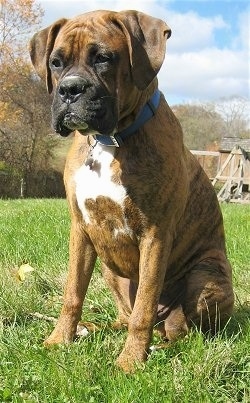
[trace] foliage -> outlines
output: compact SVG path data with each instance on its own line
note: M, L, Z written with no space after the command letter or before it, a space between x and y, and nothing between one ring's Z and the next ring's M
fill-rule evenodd
M8 62L11 60L14 55L17 60L21 57L25 49L28 40L28 36L33 32L33 26L39 26L43 12L39 4L36 4L34 0L1 0L0 9L0 64L5 63L7 56L9 57Z
M225 331L211 339L206 339L197 331L165 349L159 350L151 354L143 370L129 376L122 373L115 367L114 362L120 352L126 336L126 332L112 330L108 325L115 317L115 308L110 295L100 275L99 266L97 266L89 288L84 307L84 320L101 322L105 328L67 346L45 349L41 342L49 333L53 325L34 316L35 312L57 317L62 303L62 292L68 260L69 217L65 200L28 200L0 201L0 231L1 235L0 262L1 275L0 282L0 402L6 402L59 403L66 402L77 403L81 402L104 403L215 402L246 403L250 401L250 367L249 344L250 340L249 301L249 242L248 238L250 207L241 205L222 205L227 237L228 254L233 266L233 273L236 298L236 307L235 312ZM35 269L22 281L16 279L16 271L23 263L28 263ZM154 335L153 344L159 343L159 339Z
M184 141L186 145L189 149L193 149L202 150L206 149L207 145L218 141L223 135L223 121L220 115L214 111L207 110L205 106L201 105L184 104L173 107L173 109L181 124L183 129L184 137Z
M211 105L212 108L216 108L216 111L222 116L225 128L226 137L250 138L250 128L249 124L250 106L250 100L240 97L232 97L228 98L223 98L215 105Z
M200 104L191 104L175 105L172 109L180 121L183 129L184 137L184 142L189 149L204 150L218 150L220 142L223 137L230 137L249 138L250 134L249 121L247 113L250 107L250 103L245 99L237 97L226 98L217 102Z
M49 100L44 88L40 82L32 78L31 74L23 75L13 72L9 69L9 74L13 73L12 78L13 84L6 89L5 87L1 97L6 106L5 111L6 115L2 122L0 130L0 140L2 145L0 155L4 161L24 172L28 172L43 167L47 167L49 160L52 156L53 144L57 142L56 137L48 136L49 127L47 122L50 122L50 112L48 106Z
M31 67L28 54L28 39L34 31L38 29L42 14L40 7L32 0L2 0L0 11L0 85L1 89L0 96L0 160L16 170L20 176L26 179L31 172L35 173L39 170L45 170L49 169L54 150L58 143L58 137L50 135L50 99L42 83L36 77Z

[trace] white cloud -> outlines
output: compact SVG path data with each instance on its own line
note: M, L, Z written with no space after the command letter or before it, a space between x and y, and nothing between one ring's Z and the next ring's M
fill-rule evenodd
M249 96L248 77L248 66L245 62L247 56L245 52L236 52L226 49L222 50L214 48L210 48L199 52L191 52L167 54L165 62L159 75L160 86L166 94L178 94L180 97L189 98L193 97L202 100L236 95L240 95L245 97Z
M238 22L236 19L236 29L240 30L239 31L239 33L234 39L233 37L232 46L235 49L241 48L248 49L249 51L250 43L250 6L247 11L239 14L238 18Z
M46 13L46 19L49 23L53 22L53 18L55 14L58 14L56 18L65 17L71 17L83 13L94 10L102 9L118 11L124 10L135 9L149 14L158 17L160 14L158 10L165 10L158 6L156 0L136 0L136 4L134 0L94 0L90 1L86 0L70 0L62 2L61 0L40 0L38 1L42 6L42 7L50 11Z
M250 96L249 89L250 84L249 77L250 73L249 66L249 16L246 12L239 15L239 27L238 34L232 40L232 48L224 47L220 48L216 45L214 36L217 29L225 29L228 31L237 32L236 27L229 27L220 16L209 18L200 17L195 13L182 14L170 13L170 18L176 32L176 37L174 32L167 45L167 50L166 59L159 74L160 87L170 100L174 99L175 103L179 96L180 101L196 99L203 101L221 98L222 97L230 97L235 95L247 98ZM237 16L235 16L235 23L237 26Z
M221 16L216 16L212 18L207 18L201 17L197 14L193 12L182 14L177 13L173 12L168 12L168 18L169 24L172 30L172 42L168 45L176 52L184 52L189 49L196 50L203 49L204 47L214 43L214 36L215 30L220 29L224 29L228 27L228 26L225 22Z

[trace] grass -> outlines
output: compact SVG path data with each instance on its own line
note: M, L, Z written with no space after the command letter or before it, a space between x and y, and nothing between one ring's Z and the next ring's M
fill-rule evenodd
M206 339L197 331L166 349L152 353L143 370L131 375L125 375L115 367L114 362L120 352L126 336L125 331L115 331L108 327L74 343L69 346L46 349L42 346L42 342L52 329L52 324L33 316L34 312L57 317L62 303L62 291L67 269L69 229L69 217L65 200L24 200L0 201L0 385L0 402L79 403L91 402L102 403L169 403L210 402L219 403L250 402L250 303L249 298L250 272L249 239L250 207L239 205L222 205L226 229L228 254L233 266L236 306L234 314L224 331L212 339ZM98 263L84 304L84 320L107 324L115 318L115 307L108 291L100 275ZM29 263L35 270L22 281L18 281L15 273L22 263Z

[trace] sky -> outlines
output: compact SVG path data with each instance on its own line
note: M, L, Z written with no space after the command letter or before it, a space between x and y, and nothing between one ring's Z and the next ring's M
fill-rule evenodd
M250 99L250 8L248 0L199 0L193 1L183 0L66 0L37 0L44 10L44 15L42 23L43 27L51 24L56 20L62 17L69 18L85 12L100 9L119 11L129 9L135 9L146 13L163 20L172 28L172 35L167 44L167 50L165 60L158 76L159 80L159 87L166 97L170 105L191 102L216 102L222 99L237 96Z

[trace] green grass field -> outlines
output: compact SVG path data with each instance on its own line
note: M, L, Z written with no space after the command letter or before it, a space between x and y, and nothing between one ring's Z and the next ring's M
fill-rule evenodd
M143 370L131 375L125 375L113 364L122 347L126 336L126 331L114 331L108 325L115 317L115 307L108 291L101 277L98 264L89 289L84 307L84 320L107 324L103 329L77 341L71 345L45 349L41 343L52 329L53 323L34 317L34 313L57 317L61 307L63 286L67 270L69 229L70 224L66 202L62 200L20 200L8 201L0 200L0 402L79 403L91 402L102 403L157 403L250 402L250 301L249 297L250 281L250 207L241 205L222 205L227 237L228 254L233 266L233 271L236 302L235 312L224 331L212 339L205 339L198 331L190 333L188 337L163 350L159 350L151 354ZM24 263L30 264L34 269L23 281L17 280L17 269Z

